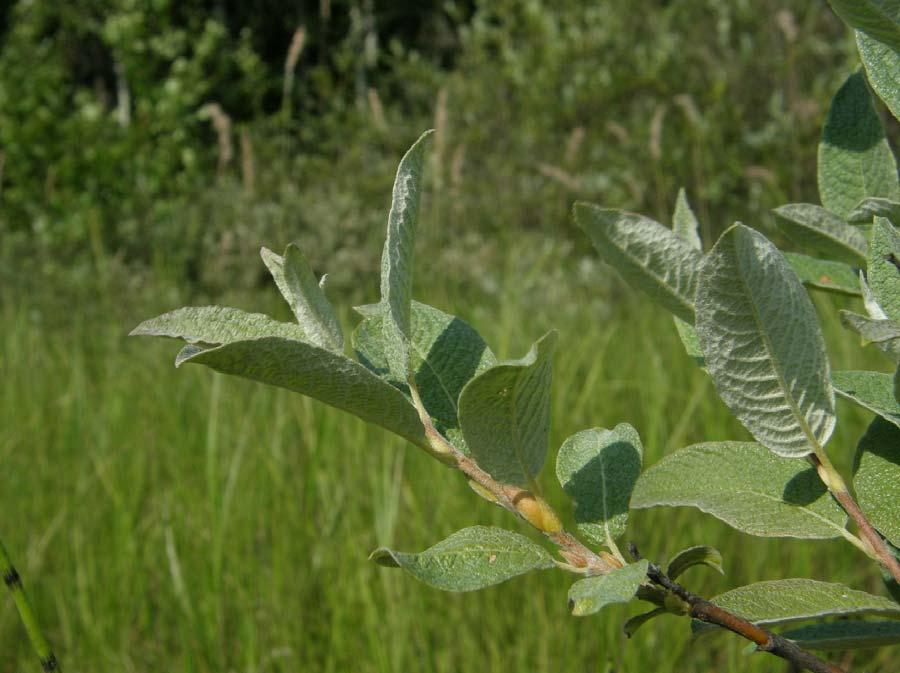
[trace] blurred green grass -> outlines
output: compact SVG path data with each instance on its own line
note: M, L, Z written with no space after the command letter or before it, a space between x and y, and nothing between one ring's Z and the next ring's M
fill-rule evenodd
M0 293L0 465L1 530L66 671L510 671L773 671L783 667L770 657L744 655L746 643L726 634L691 644L686 620L658 619L627 641L620 626L638 607L620 607L586 620L569 617L565 603L570 577L555 571L532 574L474 594L444 594L367 561L368 552L382 544L405 550L422 550L458 528L481 523L532 532L472 494L464 480L397 438L305 398L194 367L172 368L176 344L125 338L132 325L152 314L191 301L161 276L138 294L108 285L81 299L61 300L50 293ZM569 273L551 253L522 272L522 241L508 245L506 264L496 272L496 292L486 293L435 271L417 283L416 297L462 316L480 330L502 358L518 356L545 330L556 326L562 339L555 358L551 454L541 480L547 496L571 520L571 511L553 477L552 462L561 440L582 428L628 421L638 429L645 445L645 464L694 441L748 437L717 397L709 380L685 357L668 315L641 297L622 291L611 274L596 275L606 288L564 287L565 304L535 295L534 284ZM663 561L683 546L713 544L724 553L727 577L693 569L684 579L691 588L709 595L756 580L804 576L882 592L875 568L846 543L756 539L742 535L694 509L660 509L634 513L627 536L647 557ZM0 602L0 672L35 670L36 666L10 602ZM880 366L877 356L860 351L834 320L834 307L849 301L817 297L835 367ZM845 471L868 416L840 402L840 422L829 449ZM245 308L288 316L272 291L215 298ZM889 648L877 655L861 653L852 662L861 670L888 671L892 657Z

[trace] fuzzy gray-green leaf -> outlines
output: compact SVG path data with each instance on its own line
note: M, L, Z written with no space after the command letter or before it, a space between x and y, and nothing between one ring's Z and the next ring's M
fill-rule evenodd
M826 443L835 425L834 399L824 341L813 306L806 291L777 248L758 232L739 224L726 231L702 262L697 285L695 325L708 370L722 399L759 442L778 454L787 457L803 457Z
M897 173L897 166L862 74L858 72L850 76L834 97L824 126L818 154L818 182L820 198L824 207L843 218L847 218L860 201L867 197L881 197L900 202L900 184Z
M673 230L676 235L687 243L696 250L702 251L702 242L699 235L699 223L695 215L688 202L685 189L680 187L677 197L673 217Z
M724 576L724 570L722 564L723 559L721 553L713 547L704 545L700 545L684 549L678 553L670 561L667 568L666 573L672 580L677 579L683 572L691 567L698 565L703 565L712 568Z
M774 211L778 225L792 241L808 250L818 253L823 256L859 266L865 264L867 247L866 238L857 227L852 226L840 217L817 205L802 203L793 203L778 207Z
M389 344L388 359L389 366L396 377L405 379L409 373L409 361L408 343L411 336L411 319L412 281L415 239L422 186L426 140L432 132L427 130L410 148L400 162L393 187L391 208L388 219L387 233L381 261L381 301L387 306L389 319L384 321L385 341Z
M582 616L593 614L609 605L629 602L634 596L641 583L646 579L646 575L649 563L646 559L617 569L605 575L589 577L578 581L570 587L568 601L570 609L573 615Z
M366 421L379 425L423 447L428 445L417 412L401 392L358 363L344 356L312 344L275 337L264 337L251 340L236 341L217 347L205 349L198 348L182 357L181 362L203 364L217 371L288 389L314 398L355 415Z
M478 590L501 582L532 570L554 568L554 561L548 552L520 534L499 528L474 526L459 531L421 553L404 553L381 548L372 553L370 558L378 564L390 567L401 567L421 581L440 590L459 592Z
M663 506L692 506L712 515L744 533L765 537L791 537L817 539L833 538L844 534L846 515L830 496L813 468L801 461L778 457L758 444L746 442L711 442L691 446L669 455L645 471L637 481L631 499L631 508L644 508Z
M161 315L143 322L131 331L130 336L163 336L182 339L189 343L216 345L231 343L235 341L265 337L278 337L300 341L306 340L306 334L301 326L277 321L263 314L245 312L234 308L214 306L184 307Z
M828 0L834 11L847 25L896 50L900 50L900 29L890 9L890 3L883 0Z
M900 406L893 394L893 378L892 374L870 371L837 371L832 374L832 381L836 392L841 396L852 401L886 419L900 427Z
M900 70L900 50L895 49L877 40L862 32L856 31L856 37L858 50L866 71L869 82L876 93L885 103L896 119L900 120L900 79L897 74ZM900 3L894 2L894 20L900 20Z
M600 256L611 265L633 286L647 293L669 311L689 323L694 323L694 297L697 269L702 254L663 225L641 215L603 208L588 203L576 203L574 211L577 224L587 233Z
M900 428L880 417L876 417L869 426L864 436L860 439L854 461L854 474L853 483L859 505L873 526L895 546L900 547Z
M627 423L621 423L611 430L595 428L579 432L564 441L558 453L556 467L557 476L564 490L575 501L575 518L579 531L592 542L599 545L608 545L625 532L627 521L630 495L641 470L642 446L637 431Z
M881 647L900 643L900 621L874 621L842 620L833 622L806 626L781 633L783 637L793 641L803 649L839 651Z
M463 389L459 398L458 416L465 442L479 466L502 483L528 486L538 473L544 463L549 439L550 410L551 357L556 341L556 332L550 332L533 345L528 354L520 360L502 361L473 378Z
M783 254L803 285L814 288L854 296L861 296L857 269L844 263L814 258L800 254L787 252Z
M900 202L892 201L888 199L873 197L868 197L860 202L848 216L848 222L855 224L868 224L872 223L875 217L883 217L893 222L896 226L900 226ZM898 64L898 72L900 72L900 64Z
M411 313L410 365L419 394L438 430L447 435L460 450L467 451L458 422L458 401L460 393L467 382L496 363L496 358L479 334L464 321L430 306L412 301ZM390 372L383 329L384 313L375 311L361 323L353 333L353 345L359 360L369 369L408 394L407 382L398 380Z
M862 345L873 344L893 358L896 362L900 357L900 325L892 320L880 319L874 319L845 310L840 310L841 323L846 327L854 331L860 336Z
M900 618L900 606L887 598L848 588L844 585L822 582L809 579L796 578L761 582L737 588L712 598L711 602L757 625L776 625L833 616L853 616L876 615ZM695 620L691 627L696 633L718 628Z
M900 234L885 218L875 217L867 271L867 282L875 299L888 318L900 322Z

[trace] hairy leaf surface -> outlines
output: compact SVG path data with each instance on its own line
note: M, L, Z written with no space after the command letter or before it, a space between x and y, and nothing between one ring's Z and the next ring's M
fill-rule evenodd
M862 346L873 344L881 350L893 357L895 361L900 357L900 325L892 320L880 319L874 319L845 310L840 310L841 323L858 334L861 338Z
M421 553L404 553L381 548L372 553L371 559L382 566L401 567L421 581L440 590L459 592L478 590L501 582L532 570L554 568L554 561L548 552L520 534L503 529L483 526L473 526L459 531Z
M570 609L573 615L582 616L593 614L609 605L629 602L634 596L641 583L646 579L646 575L649 563L646 559L617 569L606 575L590 577L580 580L571 586L568 600Z
M848 216L848 221L854 224L868 224L873 222L874 217L884 217L900 227L900 202L892 201L888 199L873 197L869 197L861 201ZM900 63L898 63L898 72L900 72Z
M875 217L867 271L867 282L878 304L889 319L900 322L900 234L885 218Z
M835 389L838 394L873 412L900 427L900 406L893 394L893 375L879 372L867 371L839 371L832 374L832 381Z
M709 372L721 397L736 416L761 444L784 457L803 457L826 443L835 425L834 397L829 378L829 364L814 308L807 293L779 251L758 232L739 224L726 231L702 262L697 287L696 307L697 311L696 329Z
M890 2L883 0L828 0L835 12L846 24L891 48L895 50L900 50L900 28L890 9Z
M854 476L853 483L857 496L858 503L873 526L896 547L900 547L900 428L880 417L876 417L872 422L858 444L854 462Z
M646 508L660 506L692 506L712 515L742 532L763 537L789 537L819 539L838 537L844 534L846 515L830 496L813 468L803 462L777 456L758 444L746 442L711 442L691 446L669 455L645 471L638 480L631 498L631 508Z
M231 343L235 341L265 337L278 337L300 341L306 340L307 336L303 328L298 325L276 321L263 314L245 312L234 308L214 306L184 307L161 315L143 322L131 331L130 336L162 336L182 339L189 343L215 345Z
M624 533L627 525L629 501L633 487L640 473L643 449L637 431L627 423L621 423L611 430L599 428L584 430L566 439L559 450L556 466L557 476L564 490L575 502L575 519L579 531L596 545L609 544Z
M685 188L680 188L677 197L673 217L673 230L676 235L687 243L696 250L702 251L702 243L699 233L699 223L687 199Z
M473 378L462 390L459 400L459 422L467 445L479 466L500 482L528 487L543 466L549 440L550 410L551 357L556 341L556 332L550 332L533 345L528 354L520 360L502 361Z
M865 237L859 230L840 217L817 205L801 203L794 203L778 207L774 211L778 225L795 243L824 256L860 266L866 263L867 242Z

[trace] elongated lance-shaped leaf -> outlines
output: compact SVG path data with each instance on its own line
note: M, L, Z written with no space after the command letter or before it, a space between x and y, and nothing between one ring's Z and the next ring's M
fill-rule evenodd
M885 218L875 217L867 271L867 281L875 300L889 319L900 322L900 234Z
M326 297L320 284L302 253L295 245L289 244L283 257L265 248L261 248L261 257L272 275L279 290L291 308L299 324L303 327L309 342L339 353L343 352L343 333L332 306Z
M898 202L887 199L875 197L868 197L859 203L848 216L848 221L853 224L867 224L872 223L875 217L882 217L887 219L892 222L895 226L900 226L900 202ZM900 72L900 62L898 62L898 72Z
M593 614L610 605L629 602L635 595L642 582L646 579L646 575L649 563L646 559L617 569L605 575L589 577L578 581L570 587L568 598L569 607L573 615L582 616Z
M668 613L665 608L657 608L648 612L642 613L627 620L623 626L623 630L626 636L630 638L645 624L657 617Z
M761 234L738 223L726 231L702 262L698 281L696 303L697 312L696 329L709 372L720 395L735 415L760 443L783 457L801 457L821 449L829 438L835 425L834 395L829 378L830 369L815 311L807 293L779 251Z
M629 501L634 484L640 473L643 449L637 432L630 424L622 423L611 430L595 428L579 432L564 441L557 455L556 472L563 489L575 502L575 518L579 531L593 543L615 548L615 539L625 533L628 515Z
M407 152L400 162L394 184L386 238L381 261L381 301L387 308L388 319L384 321L385 339L390 348L388 352L388 364L396 377L405 380L410 373L408 344L411 337L411 311L414 246L416 232L424 166L426 140L433 131L426 131Z
M684 187L680 188L677 196L675 209L673 215L673 230L676 235L687 243L696 250L702 251L702 243L699 233L699 223L694 213L689 204Z
M853 483L859 505L873 526L895 546L900 547L900 428L881 417L876 417L872 422L858 444L854 462L854 474Z
M862 296L857 276L858 270L852 266L839 262L817 259L800 254L787 252L784 255L790 266L797 275L802 284L808 287L854 296Z
M827 257L860 266L866 263L867 240L857 227L852 226L840 217L817 205L801 203L782 205L774 210L779 227L798 245Z
M410 364L414 379L423 403L438 430L444 434L463 452L469 452L459 428L458 413L458 401L460 393L467 382L496 363L496 358L479 334L464 321L430 306L413 301L411 308ZM358 326L353 335L353 345L359 361L372 371L398 388L408 395L407 381L396 380L389 368L383 326L385 318L382 304L377 304L380 310L372 313Z
M895 49L879 41L860 31L856 31L856 37L858 50L870 84L875 92L885 103L896 119L900 120L900 78L896 77L900 69L900 50ZM900 4L893 2L893 20L900 22Z
M828 0L835 12L847 25L896 50L900 51L900 26L890 10L891 4L890 0Z
M666 574L673 580L677 579L683 572L692 567L699 565L703 565L712 568L723 575L725 574L722 564L723 559L721 553L713 547L702 545L684 549L674 556L670 561L667 568Z
M264 337L277 337L299 341L305 341L307 337L305 330L299 325L277 321L263 314L249 313L234 308L213 306L183 307L142 322L130 332L130 336L162 336L181 339L192 344L220 345L242 340Z
M900 202L900 186L896 164L862 74L857 72L849 77L833 99L823 130L818 152L818 187L821 201L825 208L846 219L860 201L867 197L881 197Z
M532 570L552 568L555 564L548 552L520 534L499 528L474 526L459 531L421 553L403 553L379 547L369 558L382 566L402 568L424 583L441 590L459 592L478 590L504 581Z
M556 331L551 331L534 344L528 354L520 360L502 361L473 378L462 390L459 400L459 421L466 444L479 466L500 482L524 486L530 486L544 464L549 439L550 409L551 357L557 338Z
M892 358L896 363L900 357L900 324L885 319L877 320L845 310L840 310L840 317L842 324L859 335L863 346L873 344Z
M660 506L692 506L712 515L742 532L763 537L791 537L813 539L826 539L845 535L846 514L830 496L813 468L805 462L779 457L758 444L746 442L711 442L690 446L667 456L643 473L635 486L631 500L631 508L646 508Z
M689 323L694 323L694 297L697 270L702 254L661 224L641 215L603 208L587 203L576 203L574 209L576 223L588 234L601 257L612 266L633 286L647 293L669 311Z
M882 647L900 643L900 621L872 621L842 620L834 622L806 626L781 633L783 637L793 641L800 647L807 650L819 650L840 651Z
M180 337L190 342L177 357L176 366L186 363L204 364L217 371L285 388L314 398L383 427L422 447L428 446L417 412L400 391L358 363L342 355L307 342L287 338L272 330L271 322L299 332L299 326L260 319L252 314L249 322L232 321L226 324L217 319L223 315L234 315L214 306L206 310L182 309L142 323L131 334Z
M900 406L893 394L893 375L871 371L837 371L832 374L832 382L835 390L839 395L880 416L900 427Z
M758 625L777 625L833 616L838 617L877 615L900 619L900 606L887 598L852 589L843 585L799 578L760 582L737 588L712 598L710 602ZM718 629L718 627L694 620L691 627L694 633Z

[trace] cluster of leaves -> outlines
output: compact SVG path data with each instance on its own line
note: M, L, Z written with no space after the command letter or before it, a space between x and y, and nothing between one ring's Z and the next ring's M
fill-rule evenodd
M652 584L660 569L619 547L631 508L692 505L751 535L813 539L842 537L889 569L900 541L900 402L894 375L875 372L832 372L808 288L862 296L869 316L845 313L845 323L897 361L900 341L900 191L896 165L862 73L854 73L835 96L821 137L818 178L822 204L791 204L775 209L784 232L820 256L781 253L762 233L737 223L704 254L697 219L681 193L670 228L640 215L578 202L574 217L604 259L673 314L688 353L709 374L722 398L756 442L710 442L683 448L642 472L642 440L630 425L583 430L564 441L557 455L556 476L574 502L576 527L591 549L564 531L558 517L538 493L537 478L547 454L554 331L540 338L521 360L498 361L477 331L460 319L412 299L413 254L428 132L404 155L397 172L381 265L381 302L356 308L363 318L353 333L350 357L335 312L301 251L291 244L281 256L263 248L262 257L297 320L290 324L224 307L185 307L142 323L132 334L175 337L186 341L175 364L195 363L308 395L392 431L467 474L475 492L521 516L561 549L562 562L527 537L507 530L478 526L464 529L419 554L377 549L371 557L380 564L399 567L440 590L465 591L486 587L531 570L558 568L581 575L568 592L573 614L590 615L608 605L642 598L657 607L625 625L629 633L660 613L692 614L690 605ZM809 648L842 649L900 642L900 604L888 598L821 581L795 578L754 583L712 598L713 605L766 627L816 622L783 635ZM869 81L896 116L899 63L897 16L858 14L848 2ZM878 414L858 446L853 484L862 512L824 449L836 425L835 392ZM698 563L721 569L721 557L712 547L694 547L680 552L666 567L669 580ZM859 537L847 528L848 512L859 527ZM884 576L896 599L896 574ZM715 627L695 620L696 633Z

